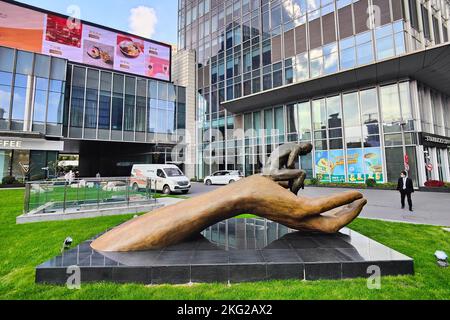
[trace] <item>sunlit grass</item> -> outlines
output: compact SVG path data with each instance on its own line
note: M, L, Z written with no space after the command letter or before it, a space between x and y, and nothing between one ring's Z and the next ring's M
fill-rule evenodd
M0 299L450 299L450 268L442 269L437 266L433 253L439 249L450 253L450 234L437 227L402 224L359 219L352 224L351 228L415 259L415 276L383 277L381 290L369 290L364 279L340 280L310 282L298 281L275 281L228 285L224 284L202 284L191 286L164 286L124 285L100 283L83 285L81 290L70 291L64 287L36 285L34 281L36 266L53 257L59 253L61 243L69 234L77 243L131 218L131 215L60 222L50 222L22 225L15 225L15 218L22 213L23 190L0 191Z

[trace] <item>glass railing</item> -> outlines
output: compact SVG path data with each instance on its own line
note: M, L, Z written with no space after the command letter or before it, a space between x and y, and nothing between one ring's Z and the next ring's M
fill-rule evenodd
M60 212L64 213L107 208L116 208L136 206L151 201L155 201L154 192L152 189L152 182L150 179L139 181L139 185L133 181L128 177L122 178L103 178L75 179L71 181L62 180L58 180L34 182L27 182L25 188L24 213L27 214L35 212L44 213L49 213Z

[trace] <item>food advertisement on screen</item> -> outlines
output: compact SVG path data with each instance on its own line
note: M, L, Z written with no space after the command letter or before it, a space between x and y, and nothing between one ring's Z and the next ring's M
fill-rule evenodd
M170 48L166 47L159 46L151 43L147 43L145 48L146 54L145 69L146 67L146 75L149 77L161 79L166 80L170 80Z
M47 15L41 13L4 2L0 2L0 45L17 49L41 53L44 30L44 21Z
M144 64L145 59L144 46L144 41L139 39L128 36L122 35L118 35L116 45L116 54L115 69L121 71L138 74L142 72Z
M115 33L94 27L90 26L85 26L84 30L83 39L83 63L103 68L113 69L114 65L115 57L115 45L117 37Z
M63 16L51 13L47 14L39 11L0 1L0 46L8 47L45 54L92 66L154 78L160 80L170 81L171 50L170 46L143 39L136 36L122 34L89 24L81 21L75 22Z
M70 24L67 19L59 16L48 14L46 21L45 34L43 44L42 53L66 59L73 61L80 62L81 58L83 23L75 24Z

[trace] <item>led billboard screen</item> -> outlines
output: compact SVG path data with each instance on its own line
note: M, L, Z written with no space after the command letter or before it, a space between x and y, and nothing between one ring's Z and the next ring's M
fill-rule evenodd
M160 80L170 81L171 46L138 37L101 28L82 21L76 22L59 15L39 11L5 2L0 0L0 45L49 55L64 58L71 61L122 72L131 73Z

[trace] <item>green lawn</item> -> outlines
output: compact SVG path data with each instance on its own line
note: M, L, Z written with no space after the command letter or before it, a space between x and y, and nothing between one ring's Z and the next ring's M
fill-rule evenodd
M71 291L64 287L35 285L34 280L34 267L58 254L62 242L69 234L78 244L86 239L130 218L130 216L118 216L66 222L50 222L35 224L15 225L15 217L22 213L22 203L23 191L17 190L0 191L0 299L450 299L450 268L442 269L437 266L433 254L438 248L450 254L450 234L437 227L390 223L359 219L352 224L352 228L415 259L416 276L388 277L382 278L382 290L368 290L364 279L308 282L298 281L276 281L228 285L222 284L204 284L191 286L158 286L99 284L86 284L79 290Z

